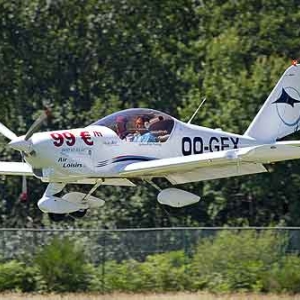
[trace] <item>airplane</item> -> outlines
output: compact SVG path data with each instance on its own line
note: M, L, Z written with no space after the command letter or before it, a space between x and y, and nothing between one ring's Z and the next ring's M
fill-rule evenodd
M159 191L157 199L161 204L176 207L181 207L196 203L200 200L199 196L173 186L193 182L267 172L265 164L300 158L300 141L277 141L297 131L300 123L300 64L292 64L284 73L257 114L244 134L235 134L218 129L212 129L180 121L162 112L151 109L135 108L120 111L107 116L85 127L81 128L53 131L37 132L50 112L46 111L34 122L26 134L18 137L0 122L0 132L10 140L9 147L22 152L23 162L0 162L0 175L10 175L33 176L49 184L37 205L42 211L49 214L50 219L54 221L62 221L69 215L75 218L83 217L88 209L101 207L106 201L91 195L101 185L126 186L135 186L140 181L148 182ZM88 184L93 186L88 193L72 192L60 196L66 184ZM158 178L166 178L172 187L163 190L152 180ZM23 180L23 195L26 200L26 180Z

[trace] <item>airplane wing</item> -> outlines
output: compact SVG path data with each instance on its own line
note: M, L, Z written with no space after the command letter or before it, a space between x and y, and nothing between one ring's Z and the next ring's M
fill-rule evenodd
M123 177L166 177L171 183L175 184L227 177L265 172L267 171L262 164L269 163L285 160L300 158L300 143L291 145L284 142L280 142L275 144L262 145L230 150L186 156L161 159L143 162L132 163L123 167L120 171L119 175Z
M20 175L33 176L33 172L31 166L26 163L20 162L0 162L0 175Z

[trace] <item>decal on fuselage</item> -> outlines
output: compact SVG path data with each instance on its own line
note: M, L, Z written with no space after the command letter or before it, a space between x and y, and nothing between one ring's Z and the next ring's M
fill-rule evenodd
M182 153L185 157L186 156L194 154L200 154L206 152L212 152L225 150L230 149L237 149L238 147L239 142L239 138L225 136L221 136L217 137L213 136L209 138L207 142L203 142L203 138L199 137L183 137L182 140Z
M73 148L63 147L65 148L61 148L61 155L65 155L71 153L88 153L88 155L92 155L90 154L92 153L90 148L86 147L71 147Z
M61 167L66 168L82 168L83 166L83 164L81 163L73 162L69 162L67 158L63 157L59 157L57 161L59 164L60 162Z
M82 168L83 166L83 164L75 162L73 163L69 162L71 163L63 163L62 166L64 168Z
M76 142L76 137L73 133L69 131L67 131L60 133L61 132L56 132L50 133L51 139L52 137L53 145L56 147L60 147L64 145L69 146L74 146ZM92 139L92 135L87 131L81 131L79 135L81 140L87 145L89 146L93 146L94 145L94 141ZM102 137L102 136L101 132L97 131L93 131L93 136L97 138L98 137Z

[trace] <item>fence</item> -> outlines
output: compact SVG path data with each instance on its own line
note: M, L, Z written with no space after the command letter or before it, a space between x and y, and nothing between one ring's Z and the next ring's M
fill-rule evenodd
M215 227L211 228L192 228L169 228L135 229L103 230L75 229L8 229L6 228L0 229L0 255L3 259L7 260L15 258L29 259L41 247L49 243L54 237L67 238L84 245L87 256L90 262L97 265L109 260L115 260L120 261L126 259L132 258L139 261L143 261L147 255L168 252L174 250L184 250L187 255L192 252L195 245L202 239L209 236L213 237L218 232L226 230L240 231L245 230L265 231L267 230L276 233L283 233L288 236L289 244L287 250L289 252L300 252L300 227L278 227L274 228L268 227L241 227L219 228Z

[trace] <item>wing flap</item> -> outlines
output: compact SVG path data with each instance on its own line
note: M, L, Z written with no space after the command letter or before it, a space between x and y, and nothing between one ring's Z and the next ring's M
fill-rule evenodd
M240 163L242 164L223 165L211 167L206 167L195 169L195 170L183 173L177 173L171 174L165 177L173 184L182 184L190 182L196 182L215 179L225 178L235 176L239 176L267 172L266 168L262 164L248 163Z
M33 172L31 166L26 163L18 162L0 162L0 175L13 175L20 176L24 175L29 176L33 176Z

